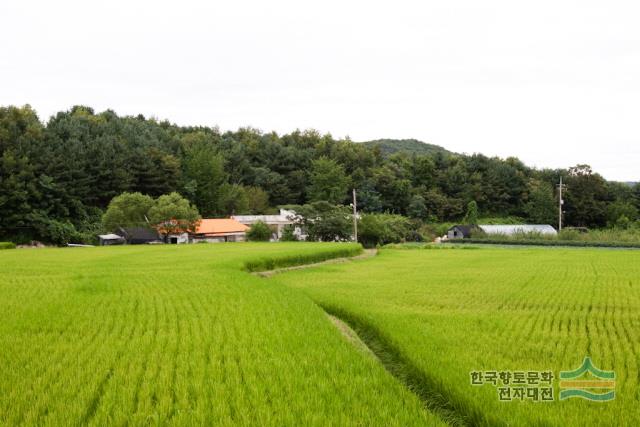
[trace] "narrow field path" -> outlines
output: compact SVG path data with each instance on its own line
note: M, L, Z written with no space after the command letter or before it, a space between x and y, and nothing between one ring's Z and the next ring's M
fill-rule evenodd
M402 355L400 351L396 348L371 325L350 313L314 302L317 306L324 311L328 319L344 338L348 342L358 351L368 355L374 359L394 378L421 401L426 411L434 414L447 425L454 426L463 426L474 425L474 421L481 418L479 414L471 413L465 404L448 395L443 389L440 383L423 372ZM321 262L251 273L266 278L289 271L313 268L329 264L339 264L373 257L378 254L377 249L367 249L361 254L356 256L336 258ZM496 425L504 425L497 420L494 420Z
M329 319L348 342L354 346L358 351L366 353L377 360L385 370L408 390L419 398L423 405L425 410L436 415L446 424L450 426L464 426L481 425L483 419L482 414L476 413L463 401L452 396L445 390L440 382L416 366L397 348L373 326L350 313L316 304L323 309ZM502 420L492 419L491 426L507 426Z

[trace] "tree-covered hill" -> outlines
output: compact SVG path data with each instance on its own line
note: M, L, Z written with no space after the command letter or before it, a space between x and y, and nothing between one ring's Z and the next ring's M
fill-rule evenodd
M433 155L439 153L448 155L453 153L440 146L423 142L415 139L379 139L375 140L362 142L363 145L370 147L378 147L383 155L387 156L392 154L399 153L422 155Z
M0 240L60 242L85 240L101 231L101 217L112 198L125 192L138 192L155 198L175 192L192 202L203 217L225 216L234 213L265 213L280 205L300 205L324 200L334 204L349 204L351 187L357 189L359 208L364 212L387 212L411 217L417 222L460 221L469 202L475 201L482 216L523 218L530 222L555 224L557 216L556 184L562 175L567 185L564 208L567 225L596 227L637 221L640 207L640 185L630 186L605 180L587 165L555 170L530 168L516 158L501 159L482 155L451 154L442 148L411 141L361 144L308 130L281 135L245 128L225 132L209 127L184 127L142 116L119 116L111 110L96 113L90 107L78 106L56 114L43 124L32 107L0 107ZM382 148L388 145L426 148L424 152L400 150L392 154L383 154Z

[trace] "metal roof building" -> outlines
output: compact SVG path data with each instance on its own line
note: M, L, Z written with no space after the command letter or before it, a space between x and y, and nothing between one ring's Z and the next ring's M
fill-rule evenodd
M525 224L519 225L478 225L479 228L487 234L494 234L507 235L537 233L544 235L557 235L557 231L550 225L544 225L540 224L532 225Z
M272 240L278 240L281 238L284 231L284 227L294 225L297 215L293 210L280 209L279 214L275 215L235 215L231 217L235 220L246 225L252 225L259 221L263 222L272 228L274 232L272 236ZM300 239L304 240L304 236L301 229L299 227L295 227L294 234Z

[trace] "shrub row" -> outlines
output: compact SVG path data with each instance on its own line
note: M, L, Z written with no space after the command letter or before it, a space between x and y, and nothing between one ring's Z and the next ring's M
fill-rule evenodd
M15 243L9 242L0 242L0 250L7 249L15 249L16 247Z
M301 265L317 263L331 259L345 257L350 257L358 255L362 253L363 249L361 245L348 244L343 247L312 253L298 254L279 257L265 257L247 261L244 265L245 271L254 272L265 271Z
M591 241L578 241L556 240L517 240L495 239L458 239L443 241L446 243L465 243L486 244L509 245L538 246L552 246L585 247L620 248L640 248L640 243L629 242Z

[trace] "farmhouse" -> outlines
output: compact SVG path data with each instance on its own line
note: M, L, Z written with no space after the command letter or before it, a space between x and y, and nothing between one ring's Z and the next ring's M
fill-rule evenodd
M189 241L194 243L201 242L240 242L246 240L246 231L249 230L249 227L232 218L226 218L224 219L202 219L194 232L189 235Z
M294 224L296 214L293 210L280 209L279 214L275 215L233 215L231 218L243 224L250 226L261 220L270 227L272 231L272 240L279 240L282 236L285 226L290 226ZM299 239L303 240L304 237L300 228L296 226L294 233Z

